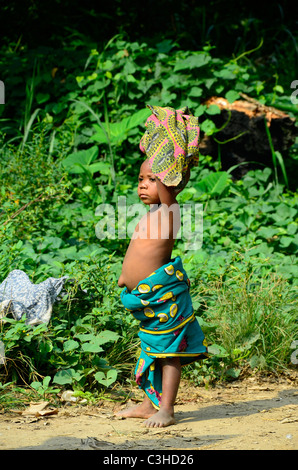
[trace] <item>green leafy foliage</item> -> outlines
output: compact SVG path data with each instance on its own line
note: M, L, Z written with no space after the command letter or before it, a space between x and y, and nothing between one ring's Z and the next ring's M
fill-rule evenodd
M252 255L249 249L234 253L229 264L225 264L221 261L213 261L214 267L212 271L198 263L195 257L190 261L191 271L196 272L195 285L193 292L201 325L207 336L210 343L209 349L210 355L209 363L212 367L213 378L209 373L204 376L201 364L196 367L197 382L211 382L219 377L232 378L239 376L244 365L248 365L252 369L276 371L287 367L291 353L291 345L296 335L297 309L296 288L283 277L277 275L268 270L268 258Z
M293 116L298 113L276 82L265 81L247 54L232 59L218 58L209 44L198 51L183 51L168 39L153 47L142 41L129 41L118 35L101 48L74 39L68 51L49 49L47 55L36 55L38 65L32 75L32 56L16 50L8 55L15 70L10 82L15 88L9 110L14 116L14 123L3 114L0 157L1 184L0 199L0 282L14 269L23 269L35 284L51 276L69 275L70 280L62 299L55 304L50 324L32 327L7 317L0 325L0 339L5 345L6 364L0 366L1 383L29 384L41 397L70 386L79 393L96 393L130 377L136 360L138 342L136 321L124 311L120 302L117 281L129 239L111 237L100 241L95 234L99 217L96 209L100 203L116 204L119 196L125 196L127 205L137 202L136 183L139 166L142 160L138 146L148 114L147 103L178 108L187 105L200 119L202 135L215 135L219 130L210 118L221 111L217 106L206 107L203 100L212 95L223 95L232 103L243 91L267 104L288 105ZM281 155L272 148L273 166L250 171L239 181L232 180L231 170L223 171L220 160L215 161L209 156L201 156L199 167L193 169L189 184L178 196L179 204L203 204L203 244L200 250L191 250L189 240L179 239L173 252L182 256L192 282L191 288L195 310L210 345L210 358L207 363L192 367L192 376L205 383L224 377L238 378L244 366L269 370L290 367L290 346L298 322L294 291L297 285L297 193L288 184L289 169L294 167L297 149L294 145L286 164ZM27 76L26 91L15 77ZM116 220L115 230L121 229L121 221ZM52 69L59 57L61 66Z
M128 136L129 131L133 130L141 124L143 124L150 114L150 111L146 109L139 111L131 116L128 117L119 122L103 124L101 126L94 124L94 128L96 132L91 139L99 143L103 143L107 144L110 143L116 145L122 143Z

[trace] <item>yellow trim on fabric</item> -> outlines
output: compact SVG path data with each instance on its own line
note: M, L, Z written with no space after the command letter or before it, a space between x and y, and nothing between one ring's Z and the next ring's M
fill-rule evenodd
M165 334L170 332L175 331L179 329L189 322L194 321L195 319L194 312L190 317L185 320L175 327L167 330L157 331L159 330L149 330L142 328L140 328L140 331L151 334L155 335L156 334Z
M201 353L198 353L198 360L204 360L204 358L209 358L209 354L205 352ZM190 364L194 362L192 361L188 362L187 362L182 365L183 366L189 365Z
M146 395L148 394L143 390L144 393L147 398L149 398L149 400L155 409L158 410L160 409L160 406L156 405L152 400L149 395L150 394ZM162 392L161 395L162 397Z
M207 354L203 352L199 353L170 353L172 352L166 353L153 353L147 352L145 353L149 356L153 356L158 358L179 357L194 357L202 355L206 355Z

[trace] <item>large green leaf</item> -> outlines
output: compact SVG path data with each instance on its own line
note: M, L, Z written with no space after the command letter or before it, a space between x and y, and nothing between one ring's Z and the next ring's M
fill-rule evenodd
M111 369L107 371L107 374L101 371L97 372L94 376L97 381L103 385L107 387L109 386L116 381L117 377L117 370L113 369Z
M229 174L226 172L217 172L215 173L211 173L206 177L202 179L199 183L195 185L196 189L198 189L202 192L206 193L212 196L219 195L221 194L228 185L229 178Z
M199 52L199 53L191 55L185 59L176 62L174 69L174 72L187 69L188 70L201 67L207 64L211 59L210 55L207 54L202 52Z
M83 341L82 348L84 352L92 353L101 352L103 351L102 345L112 341L116 341L120 336L116 333L109 330L105 330L97 334L80 334L76 337Z
M115 332L109 330L105 330L101 332L97 335L96 340L98 343L99 344L104 344L111 341L116 341L119 337L119 335Z
M63 345L63 348L65 352L69 352L78 348L79 347L79 343L76 341L71 339L66 341L65 341Z
M82 375L74 369L70 368L68 369L61 370L57 372L53 379L53 383L56 383L61 385L72 384L74 380L75 381L79 381L82 377Z
M108 162L100 160L101 161L94 161L98 155L98 146L94 146L88 149L76 152L71 154L64 160L62 162L63 167L70 173L75 174L89 173L93 175L94 173L98 172L104 175L111 175L111 164Z
M95 124L93 126L96 132L91 138L91 140L94 140L99 143L103 143L108 144L109 142L113 144L119 144L126 139L129 131L135 128L144 123L144 122L151 113L149 109L146 108L141 110L126 118L119 122L112 123L99 125Z
M94 342L83 343L82 346L82 350L87 353L98 353L103 351L103 348L99 345L97 341L92 341Z
M98 150L98 146L92 146L91 148L72 153L65 158L62 162L62 165L68 172L77 174L84 173L84 167L89 165L97 158L99 149Z

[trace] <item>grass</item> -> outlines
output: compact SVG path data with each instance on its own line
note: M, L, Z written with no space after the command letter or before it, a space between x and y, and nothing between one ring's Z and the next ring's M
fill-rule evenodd
M235 378L239 376L242 368L249 365L251 370L256 369L274 373L283 371L291 367L291 345L297 334L297 288L276 273L268 272L262 275L250 270L250 264L242 261L242 266L230 264L220 276L210 275L207 284L198 280L198 284L194 289L194 299L201 302L200 312L202 327L207 337L211 355L210 364L214 370L212 374L213 379L230 377ZM198 369L195 375L200 381L202 378L199 372L201 365L197 365Z

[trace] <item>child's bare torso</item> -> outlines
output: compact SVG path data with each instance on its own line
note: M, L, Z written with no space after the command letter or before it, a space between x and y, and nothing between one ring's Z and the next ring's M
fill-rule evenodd
M176 236L180 226L180 215L178 203L174 205L173 212L167 210L167 208L162 206L156 209L150 210L140 221L136 227L124 259L122 268L122 272L118 281L118 285L123 288L125 285L130 292L139 282L147 277L154 271L168 262L171 258L172 251Z

